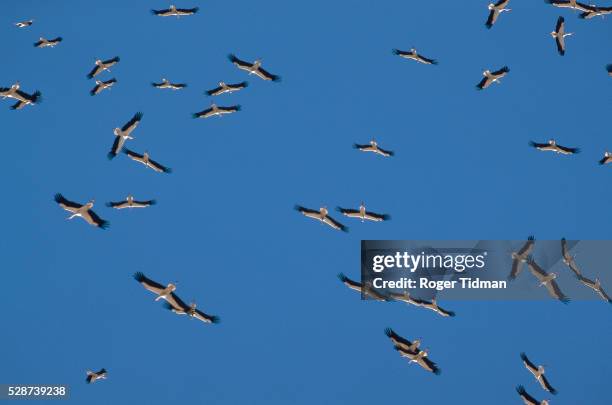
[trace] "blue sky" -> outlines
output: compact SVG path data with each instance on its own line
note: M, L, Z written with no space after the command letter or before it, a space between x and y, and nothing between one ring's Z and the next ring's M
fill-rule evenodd
M445 302L459 316L449 320L399 304L363 302L335 278L339 271L358 278L361 239L521 239L533 233L538 239L608 239L612 197L610 168L596 165L606 149L612 149L607 119L612 103L612 82L603 67L612 61L610 18L587 21L540 2L511 1L512 12L502 15L491 31L485 29L486 2L245 2L178 2L179 7L201 6L199 15L179 20L156 18L148 10L169 6L162 1L51 2L41 1L7 2L0 18L1 86L20 80L25 91L41 90L43 103L12 112L6 99L0 106L4 144L0 168L4 174L3 230L0 234L3 291L0 383L62 383L72 386L72 403L157 405L170 402L232 404L371 404L411 400L423 403L521 403L513 388L521 383L538 399L548 398L519 361L520 351L548 367L548 377L560 392L553 404L607 404L611 329L610 306L595 300L561 305L555 302ZM248 79L225 59L231 51L247 61L262 57L265 69L284 77L279 85L248 77L251 86L237 94L219 96L219 105L241 103L243 111L220 119L192 120L189 115L211 104L203 92L222 80L233 82ZM137 270L163 283L179 280L179 296L222 318L221 325L210 326L175 316L163 308L130 277ZM302 217L291 209L297 203L310 207L357 206L363 199L371 209L392 214L394 220L383 224L348 222L350 233L339 233ZM128 146L174 168L172 175L159 175L121 156L110 163L105 157L113 141L112 129L123 124L138 110L145 114ZM436 377L402 361L382 332L387 325L408 338L421 337L443 374ZM109 231L96 230L77 219L71 222L51 198L58 191L76 202L96 198L96 213L112 222ZM122 61L102 78L117 77L116 87L93 98L88 93L94 82L85 78L95 59L119 55ZM158 205L143 211L113 212L102 204L128 195L158 199ZM529 149L528 140L543 141L553 137L564 145L582 147L582 154L566 158ZM503 83L479 93L474 89L483 69L511 68ZM366 142L373 137L397 156L387 160L352 150L352 142ZM439 61L439 66L426 66L392 56L391 48L412 48ZM550 34L559 15L566 15L567 55L560 58ZM190 85L183 92L160 91L149 86L163 77ZM109 380L89 386L84 383L86 369L108 368ZM32 47L38 36L59 36L65 40L53 50ZM11 23L34 17L34 26L20 31ZM588 348L588 356L579 355L575 348Z

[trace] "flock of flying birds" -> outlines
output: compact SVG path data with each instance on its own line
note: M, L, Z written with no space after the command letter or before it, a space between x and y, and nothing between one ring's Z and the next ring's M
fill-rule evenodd
M133 278L155 296L155 301L164 300L164 307L178 315L184 315L213 325L219 322L219 316L206 314L197 308L195 303L186 304L176 293L176 283L160 284L137 271ZM518 251L512 253L512 268L509 279L514 280L526 265L531 273L552 297L565 303L570 302L557 285L555 273L548 273L535 262L532 255L535 245L535 239L531 236ZM171 173L171 169L152 159L146 151L141 154L124 147L127 141L134 139L132 135L144 115L138 111L123 127L114 129L114 141L107 156L111 160L121 153L158 173ZM441 308L434 297L431 301L412 297L409 293L381 292L370 285L351 280L342 273L337 276L348 287L359 292L364 296L380 301L399 301L431 310L444 317L454 317L456 313ZM428 356L428 349L420 350L421 340L409 341L387 327L385 333L401 356L434 374L440 374L440 369ZM109 222L99 217L93 210L94 200L81 204L67 199L59 192L55 197L55 202L62 208L70 213L68 219L79 217L91 225L103 229L109 227ZM29 94L22 89L18 82L7 88L0 88L0 98L17 100L10 108L16 110L42 102L41 92L37 90ZM566 241L562 238L561 245L563 261L581 283L595 291L603 300L612 303L612 299L604 291L598 278L592 280L584 276L569 252ZM544 0L555 7L573 9L581 12L579 17L585 19L612 14L612 7L603 7L583 4L575 0ZM266 81L279 82L280 77L263 69L260 59L250 63L231 54L227 57L237 68ZM296 205L295 209L306 217L319 221L336 230L348 231L347 227L332 217L326 207L311 209ZM364 221L382 222L390 219L389 215L368 211L363 201L357 209L337 207L337 211L343 216ZM478 90L485 90L494 83L500 84L502 78L509 74L510 70L506 65L496 70L484 70L482 79L476 86ZM193 118L206 118L231 114L242 110L240 105L219 106L213 103L208 108L193 114ZM534 376L544 390L552 394L557 394L544 375L544 366L536 366L521 352L521 358L525 366ZM552 139L545 143L530 141L529 145L538 150L570 155L579 153L580 149L562 146ZM107 206L114 209L145 208L156 204L156 200L137 200L129 194L125 200L107 202ZM558 52L562 57L566 51L566 38L574 33L565 31L565 20L560 16L552 33ZM507 7L510 0L501 0L488 5L489 14L485 24L487 28L492 28L502 13L511 11ZM209 97L241 91L249 86L247 81L230 84L220 81L216 87L205 92ZM161 17L179 17L195 15L199 8L179 8L172 5L167 9L151 11L153 15ZM119 63L121 59L117 56L106 60L96 60L93 68L87 75L88 79L96 78ZM359 151L372 153L385 158L394 156L394 151L382 149L374 139L365 144L354 143L353 147ZM422 56L414 48L407 51L393 49L393 54L426 65L437 65L439 61ZM112 87L118 82L114 77L107 80L96 80L90 94L95 96ZM548 405L548 400L536 401L521 384L516 390L526 405ZM188 86L184 83L174 83L163 77L161 82L153 82L152 86L159 89L181 90ZM53 48L63 41L62 36L51 39L41 37L33 45L38 48ZM87 371L87 383L107 378L107 370L103 368L97 372ZM612 163L612 153L606 151L599 164ZM34 19L16 23L17 28L26 28L33 25ZM612 78L612 64L606 66L607 74Z

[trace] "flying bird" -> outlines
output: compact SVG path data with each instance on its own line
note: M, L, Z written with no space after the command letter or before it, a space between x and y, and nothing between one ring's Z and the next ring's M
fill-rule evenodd
M71 213L71 214L67 219L71 220L75 217L80 217L90 224L90 225L105 229L109 226L109 222L100 218L92 209L94 205L94 199L83 205L67 200L61 193L57 193L54 198L55 202L63 209Z
M612 300L603 289L601 285L599 278L596 278L595 281L594 281L583 276L579 276L579 281L584 285L592 289L593 290L605 301L612 304Z
M580 17L578 18L585 19L591 19L598 16L602 16L602 17L609 14L612 14L612 7L587 6L586 10L578 16Z
M544 366L540 365L541 366L535 366L528 358L525 353L521 353L520 356L527 370L531 372L544 390L551 393L551 394L556 395L557 391L556 389L552 387L547 379L544 374L545 370Z
M409 359L410 363L416 363L420 366L427 371L434 373L435 375L439 375L441 371L436 364L428 358L428 350L423 350L416 352L408 351L398 346L394 346L395 350L399 352L402 357Z
M387 150L380 148L375 140L371 140L368 144L360 144L354 143L353 146L354 149L357 149L363 152L372 152L381 156L386 157L394 156L395 153L393 151Z
M398 347L405 351L416 353L418 352L421 341L417 339L412 342L404 338L396 333L390 328L386 328L385 333L389 338L393 342L394 346Z
M119 152L123 149L126 140L131 139L135 139L130 135L136 128L143 117L143 113L137 112L123 127L114 129L114 133L115 137L113 144L110 151L107 155L108 159L112 159L117 156Z
M28 27L32 25L34 20L26 20L28 21L23 21L15 23L15 27L16 26L19 28L24 28Z
M33 94L29 94L21 90L19 82L17 82L9 88L0 88L0 96L2 99L11 98L17 100L15 104L11 106L11 109L16 110L21 109L27 105L33 105L41 101L41 92L36 90Z
M96 86L90 90L90 96L94 96L98 94L104 90L109 89L118 81L114 78L108 79L110 80L104 81L96 80Z
M174 5L170 5L169 9L155 10L151 10L152 14L162 17L176 16L177 18L183 16L187 16L192 15L197 13L199 9L198 7L188 9L178 8Z
M302 214L307 217L318 220L334 229L343 231L348 233L348 228L342 224L332 218L329 214L327 208L322 207L318 210L309 209L296 204L295 209Z
M526 392L525 388L521 385L520 385L518 386L517 386L516 390L522 399L525 405L549 405L549 402L547 400L537 401L536 399Z
M212 315L207 314L197 309L195 303L191 303L190 305L186 305L175 293L171 293L171 300L165 303L165 307L170 310L179 315L187 315L193 319L197 319L205 323L210 323L215 324L220 322L220 318L218 316Z
M361 283L350 279L342 273L338 273L338 277L342 283L349 288L360 293L365 296L368 296L373 299L377 301L388 301L389 297L379 292L370 285L368 284L364 285Z
M427 58L417 53L417 50L414 48L412 48L408 51L404 51L397 49L392 50L393 54L401 57L406 59L410 59L418 62L424 64L430 64L437 65L438 63L436 60Z
M195 118L207 118L215 116L219 116L220 117L224 115L231 114L241 110L241 105L225 106L218 106L213 102L210 107L202 111L193 114L192 117Z
M188 85L184 83L172 83L163 77L160 83L151 82L152 86L161 89L166 89L179 90L184 88Z
M487 6L490 11L486 23L485 22L486 27L490 29L495 23L502 12L512 11L510 9L505 7L509 4L509 0L501 0L496 3L491 3Z
M148 152L146 152L142 155L139 154L124 147L122 150L125 154L133 160L142 164L152 169L157 172L170 173L172 172L172 169L164 166L154 160L150 159Z
M48 40L42 37L40 37L38 41L34 43L34 47L40 48L53 47L54 47L60 43L63 39L62 37L58 37L53 39Z
M109 207L117 209L134 208L145 208L156 204L156 200L152 199L153 200L149 200L139 201L134 199L132 195L128 195L126 200L117 202L108 202L106 205Z
M580 148L565 147L557 144L555 140L551 139L546 143L537 143L531 140L529 143L530 146L537 149L541 151L551 151L559 154L568 155L576 154L580 152Z
M432 302L425 301L420 305L424 307L431 310L444 317L454 317L456 316L455 312L451 311L449 311L441 307L437 304L437 300L434 296L431 301Z
M565 265L567 265L570 270L574 273L576 277L580 278L582 273L575 262L574 257L570 254L566 239L562 238L561 242L562 258Z
M603 158L600 159L599 162L600 165L605 165L611 163L612 163L612 153L605 151Z
M483 73L483 79L476 85L477 89L482 90L487 88L493 83L500 84L500 80L508 74L510 70L506 65L500 69L496 71L492 72L489 70L485 70Z
M586 12L594 7L579 2L576 0L545 0L545 2L559 8L568 8Z
M522 270L524 264L527 260L534 248L535 240L533 236L529 236L528 239L520 249L516 252L511 252L512 262L512 269L508 279L514 280Z
M558 52L561 56L565 55L565 37L573 35L573 33L566 33L565 30L564 18L561 16L558 18L555 30L551 32L551 36L555 39L557 47Z
M133 276L135 280L139 282L144 288L156 295L155 301L160 301L158 300L164 299L172 305L178 307L178 304L175 299L176 295L172 294L176 289L176 283L169 283L165 286L162 285L148 278L141 272L136 272Z
M281 80L280 76L272 74L265 70L261 66L261 60L257 60L251 63L241 60L231 53L228 57L231 62L240 69L248 72L249 75L254 74L264 80L277 82Z
M557 275L556 273L548 273L544 270L530 257L527 261L527 264L530 271L538 280L540 282L539 286L545 286L550 296L560 301L565 304L569 303L570 299L562 293L556 281Z
M227 93L231 94L232 93L243 89L248 87L248 82L244 81L239 83L231 84L227 84L221 80L218 84L218 87L212 89L205 92L208 96L215 96Z
M95 372L88 370L86 372L87 377L86 378L86 382L90 384L93 383L98 380L105 379L107 378L107 369L103 368L97 372Z
M401 293L389 292L389 298L393 299L391 300L403 302L407 304L418 306L422 306L426 302L425 301L417 298L413 298L410 293L411 292L405 291Z
M386 214L380 214L369 211L366 211L366 207L362 201L358 209L350 209L339 207L336 209L340 212L345 216L353 218L358 218L363 222L366 220L377 222L386 221L390 219L390 215Z
M119 62L120 58L118 56L104 61L99 59L95 61L95 65L93 69L86 76L90 79L98 75L104 71L109 71L110 73L110 68Z

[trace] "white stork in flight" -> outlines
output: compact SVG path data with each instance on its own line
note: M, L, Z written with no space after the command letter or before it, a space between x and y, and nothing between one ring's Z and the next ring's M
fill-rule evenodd
M580 148L565 147L557 144L555 140L551 139L546 143L537 143L531 140L529 143L530 146L537 149L541 151L551 151L559 154L568 155L576 154L580 152Z
M392 328L386 328L385 333L396 347L398 347L405 351L416 353L418 352L421 341L417 339L411 342L403 337L394 332Z
M405 291L401 293L389 292L389 297L393 300L402 302L420 307L425 303L425 301L417 298L413 298L410 293L411 292Z
M166 78L162 78L162 81L159 83L153 82L151 83L153 87L160 89L168 89L177 90L184 89L188 85L184 83L172 83L168 80Z
M441 307L437 304L437 299L434 297L431 302L424 301L421 305L423 307L431 310L444 317L454 317L456 316L455 312L451 311L449 311Z
M57 37L53 39L49 39L49 40L42 37L40 37L38 41L34 43L34 47L40 48L53 47L54 47L60 43L63 39L62 37Z
M86 382L89 384L93 383L98 380L105 379L107 378L107 369L103 368L97 372L95 372L88 370L86 372L87 377L86 378Z
M16 26L19 28L24 28L28 27L32 25L34 21L32 18L31 20L23 21L15 23L15 27Z
M570 299L562 293L556 281L557 275L556 273L548 273L539 266L533 259L534 258L529 258L527 262L528 267L531 273L537 278L540 283L539 286L545 286L550 296L560 301L565 304L569 303Z
M557 47L558 52L561 56L565 55L565 37L573 35L573 33L565 33L565 27L564 18L561 16L559 16L556 25L555 30L551 32L551 36L555 39Z
M585 277L581 275L578 277L580 282L587 287L591 288L594 291L605 301L612 304L612 300L603 289L600 281L598 277L594 281Z
M525 405L549 405L549 401L545 400L539 401L537 400L532 396L526 392L525 388L521 385L520 385L516 387L516 390L523 401Z
M170 304L174 306L178 306L178 304L175 300L175 296L173 293L176 289L176 283L169 283L165 286L162 285L148 278L141 272L138 272L133 275L134 279L140 283L144 288L156 295L155 302L163 299L170 303Z
M15 104L11 106L11 109L16 110L21 109L27 105L33 105L41 101L41 91L36 91L32 94L25 93L20 89L20 85L18 81L9 88L0 88L0 96L2 99L11 98L17 100Z
M202 111L192 114L192 118L207 118L211 117L216 116L222 117L224 115L231 114L237 112L241 110L241 105L225 106L218 106L213 102L210 107Z
M379 147L377 142L375 140L371 140L368 144L360 144L354 143L353 146L354 149L357 149L363 152L370 152L386 157L394 156L394 151L388 150L383 149Z
M269 81L277 82L281 80L280 76L272 74L262 68L261 66L262 60L257 60L252 63L247 62L239 59L234 54L230 54L228 57L231 62L240 69L248 72L249 75L254 74L264 80Z
M197 319L205 323L209 323L216 324L220 322L220 318L215 315L210 315L203 312L197 309L196 304L192 302L190 305L186 305L175 293L171 293L172 298L169 302L164 303L166 308L179 315L188 315L192 319Z
M476 86L478 90L482 90L487 88L493 83L500 84L500 80L508 74L510 70L506 65L500 69L492 72L488 69L483 72L483 78Z
M61 193L57 193L54 198L55 202L63 209L71 213L71 214L67 219L72 219L75 217L80 217L93 226L99 227L101 229L105 229L109 226L109 222L100 218L92 209L94 205L94 199L83 205L67 200Z
M106 205L111 208L119 209L132 208L144 208L149 207L156 204L156 200L152 199L153 200L147 200L141 201L135 200L132 195L128 195L124 201L114 202L108 202Z
M364 203L362 202L358 209L350 209L339 207L336 209L340 212L345 216L352 218L358 218L363 222L366 220L377 222L386 221L391 219L390 215L386 214L380 214L369 211L367 211Z
M545 0L546 3L559 8L567 8L581 11L586 12L590 11L594 7L579 2L576 0Z
M122 150L125 154L133 160L142 164L152 169L157 172L162 173L171 173L172 169L164 166L150 158L148 152L144 152L142 155L128 149L124 147Z
M406 350L398 346L394 346L395 350L399 352L401 356L408 359L412 363L416 363L420 366L427 371L431 372L436 375L440 375L441 371L435 362L431 361L428 357L428 351L427 349L414 352Z
M164 17L176 16L177 17L193 15L197 13L199 9L198 7L187 9L182 8L178 8L174 5L170 5L169 9L155 10L151 10L152 14L157 16Z
M606 70L608 74L609 77L612 78L612 64L607 64L606 66Z
M605 150L604 155L599 161L600 166L601 165L605 165L611 163L612 163L612 153L606 151Z
M566 239L562 237L561 243L562 259L564 263L574 274L577 278L581 278L581 272L576 263L573 256L570 254Z
M528 358L525 353L521 353L520 356L527 370L531 372L542 387L545 391L549 392L554 395L557 395L557 390L551 386L544 374L545 370L544 365L537 366L531 362Z
M512 9L506 8L510 0L500 0L496 3L491 3L488 5L489 13L485 26L490 29L495 23L502 12L508 12Z
M511 252L512 262L512 267L511 272L508 278L513 281L519 275L523 268L527 260L534 248L535 244L535 239L533 236L529 236L527 240L520 249L516 252Z
M342 273L339 273L337 276L342 283L349 288L373 299L377 301L389 301L389 297L385 295L380 293L370 285L365 285L365 286L361 283L350 279Z
M319 221L337 230L348 232L348 228L331 217L326 207L321 207L319 210L309 209L299 205L297 205L293 208L305 216Z
M436 60L427 58L417 53L417 50L414 48L412 48L408 51L404 51L397 49L392 50L393 54L401 57L406 59L410 59L418 62L424 64L430 64L437 65L438 63Z
M96 86L90 90L90 96L94 96L107 89L109 89L118 81L114 78L110 78L112 79L105 81L96 80Z
M111 150L107 155L108 159L112 159L117 156L119 152L123 149L126 140L131 139L135 139L130 135L136 128L141 120L143 116L143 112L137 112L123 127L114 129L114 133L115 137Z
M587 10L580 14L578 18L585 19L590 19L598 16L602 16L602 17L609 14L612 14L612 7L603 7L591 6L587 6Z
M99 59L95 61L95 65L93 69L87 74L87 78L91 79L104 71L109 71L110 73L110 68L119 62L120 58L117 56L115 57L104 61Z
M230 94L248 87L248 82L244 81L239 83L231 84L227 84L220 80L217 87L213 89L209 90L205 92L208 96L216 96L227 93Z

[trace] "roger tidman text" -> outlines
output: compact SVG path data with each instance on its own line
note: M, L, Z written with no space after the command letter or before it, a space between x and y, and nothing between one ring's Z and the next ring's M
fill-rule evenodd
M447 269L460 273L472 269L484 269L487 251L477 255L469 254L426 254L422 252L416 255L405 252L397 252L393 255L375 255L372 259L372 272L379 273L388 268L396 268L405 269L413 273L419 269ZM483 280L479 278L461 277L457 280L431 280L425 276L417 279L401 278L397 280L385 280L381 277L373 278L373 287L379 289L412 289L416 288L441 290L458 288L469 289L507 289L507 282L503 280Z

